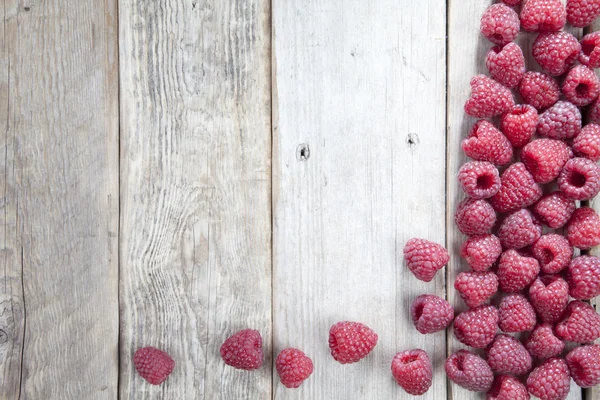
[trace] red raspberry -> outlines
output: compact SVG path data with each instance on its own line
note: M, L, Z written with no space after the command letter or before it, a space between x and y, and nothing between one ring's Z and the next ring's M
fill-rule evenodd
M513 41L517 36L520 26L518 14L511 8L502 3L498 3L491 6L486 10L481 18L480 29L481 33L489 40L493 43L498 45L503 46Z
M558 275L546 275L536 279L529 289L529 299L540 320L544 322L553 323L559 320L566 308L569 301L569 287L566 281Z
M449 379L456 384L470 391L483 392L490 389L494 380L493 372L487 363L480 357L466 350L459 350L450 356L445 363L445 370Z
M484 348L492 342L496 334L498 321L498 311L494 306L484 305L477 308L464 311L457 316L454 321L454 333L457 339L464 344L476 348Z
M599 244L600 244L600 217L595 210L589 207L582 207L575 210L567 226L567 238L571 245L583 250L587 250Z
M559 101L540 115L536 133L550 138L563 140L573 138L580 132L582 124L582 117L578 108L570 102L563 101Z
M566 8L567 18L568 22L575 27L585 27L593 22L600 14L600 1L596 0L567 0Z
M454 311L449 302L435 295L420 295L412 303L410 312L412 320L416 328L420 333L425 334L437 332L446 329L450 324L454 318Z
M589 388L600 384L600 345L595 344L577 347L567 354L566 361L569 367L571 374L571 376L577 385L583 388Z
M260 368L263 362L262 338L258 330L246 329L238 332L225 340L220 349L220 353L223 360L226 364L238 369L251 370Z
M313 372L313 361L301 351L294 348L287 348L280 352L276 359L276 369L283 385L288 388L298 388Z
M490 234L486 235L478 235L469 237L462 245L460 251L461 256L467 261L472 270L479 272L483 272L489 269L496 261L502 252L502 248L500 240L494 235Z
M512 146L506 137L493 125L489 121L483 120L479 120L472 127L467 138L463 140L461 145L463 150L467 156L475 160L482 161L486 161L498 165L503 165L509 163L513 154Z
M579 56L579 60L581 64L585 65L591 68L600 68L600 32L597 31L586 35L581 39L580 43L582 47L582 51Z
M558 178L558 185L560 190L568 197L575 200L587 200L597 195L600 190L600 166L588 159L584 158L571 158L565 165Z
M414 274L417 279L427 282L430 282L434 277L437 271L447 264L449 260L449 256L448 252L445 248L438 244L424 239L412 238L406 244L404 248L404 258L410 271Z
M331 327L329 335L329 345L333 358L341 364L355 363L366 357L373 349L377 343L378 339L378 335L374 331L364 324L356 322L343 321L337 323Z
M455 288L468 307L473 308L483 305L498 291L498 277L492 272L462 272L457 275L454 284Z
M565 225L569 220L576 207L575 201L567 197L559 191L556 191L542 198L533 208L534 213L544 224L553 229L558 229Z
M508 215L501 224L498 230L498 236L504 249L519 249L531 245L541 237L542 228L540 224L529 210L523 209Z
M470 197L476 199L481 199L488 198L497 193L500 188L500 177L497 168L492 164L488 162L478 161L472 161L464 164L459 170L458 179L464 192Z
M594 71L589 67L582 65L577 65L570 70L563 81L562 88L563 93L570 102L577 106L583 107L591 103L597 98L600 93L600 82Z
M500 258L497 271L500 290L507 293L516 293L521 291L531 284L535 280L539 273L540 269L539 262L534 258L525 256L520 254L515 250L511 249L503 253Z
M560 355L565 347L565 343L554 335L552 325L548 323L543 323L545 324L538 325L527 339L525 343L526 348L533 357L536 357L542 360Z
M500 115L510 110L514 105L514 99L510 90L492 79L484 75L477 75L471 79L470 85L471 87L471 96L464 105L464 110L469 115L478 118L488 118Z
M587 158L595 162L600 161L600 125L594 123L590 123L584 126L578 136L574 139L572 148L576 155Z
M392 373L397 383L409 394L416 396L422 395L428 391L432 384L433 372L432 364L429 357L426 352L420 349L405 351L396 354L392 361L391 367Z
M499 317L499 321L498 325L503 332L512 333L527 331L531 331L535 327L536 321L536 316L535 311L532 306L523 295L517 294L511 294L502 299L498 309Z
M570 245L568 240L562 235L552 233L541 236L539 240L535 242L531 249L534 256L540 263L541 270L545 273L552 274L557 273L564 269L569 263L573 255L573 247Z
M559 86L555 79L548 75L540 72L528 71L524 75L519 84L518 91L525 102L539 110L545 109L552 106L558 101L561 94L561 91Z
M540 199L543 193L540 185L536 183L532 175L527 170L523 163L514 163L504 171L501 177L501 187L497 194L490 198L490 203L496 211L505 213L517 210L521 208L527 207L533 204Z
M533 106L525 104L520 104L514 106L511 110L502 116L500 126L501 130L514 147L521 147L528 143L535 133L537 126L539 117L537 111Z
M509 88L515 88L522 78L526 71L524 54L517 43L511 42L502 47L498 46L493 47L487 54L486 59L486 65L492 78L503 85Z
M527 388L530 394L542 400L565 400L570 390L570 376L568 367L566 363L563 359L555 358L550 358L532 371L527 380Z
M166 380L173 370L175 366L175 361L165 352L153 347L139 348L134 354L133 362L138 374L152 385L159 385Z
M567 32L559 31L560 32L541 33L535 40L532 47L532 53L534 58L541 67L549 74L554 76L558 76L563 74L574 64L578 57L581 50L581 45L575 36Z
M588 106L588 118L591 123L593 123L600 124L600 96L599 99L597 99Z
M495 379L492 387L488 393L487 392L486 400L529 400L530 397L525 386L516 378L509 375L498 375Z
M464 199L457 207L455 215L455 222L459 230L466 235L480 235L489 233L496 222L496 214L492 206L485 200Z
M571 158L571 149L562 141L551 139L536 139L525 146L521 153L521 160L531 174L537 183L549 183L556 179L560 173L564 165Z
M490 345L486 349L486 355L488 364L495 373L504 374L511 374L516 376L523 375L530 371L532 364L531 356L521 342L512 336L505 334L498 334Z
M561 321L556 325L555 330L556 336L564 340L579 343L587 343L592 342L600 337L600 317L591 305L579 300L575 300L569 303Z
M593 256L584 255L574 258L571 262L567 271L567 280L569 287L569 293L574 299L583 300L588 300L600 295L600 258Z
M520 15L521 26L524 30L538 32L543 32L558 31L563 28L566 22L566 13L564 5L558 0L529 0L524 3Z

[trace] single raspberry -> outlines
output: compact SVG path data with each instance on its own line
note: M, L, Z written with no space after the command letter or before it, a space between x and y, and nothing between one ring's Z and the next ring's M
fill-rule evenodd
M459 170L458 179L464 192L470 197L476 199L483 199L491 197L498 192L501 183L499 173L496 167L492 164L488 162L478 161L472 161L464 164Z
M600 161L600 125L594 123L590 123L583 127L579 134L574 140L572 146L574 153L578 156L587 158L595 162Z
M514 147L521 147L528 143L535 133L537 126L539 117L537 111L533 106L525 104L514 105L512 109L502 116L500 126L501 130Z
M537 326L526 340L524 345L531 355L531 356L536 357L542 360L560 355L565 347L565 343L560 339L554 335L552 324L544 323Z
M378 335L374 331L364 324L356 322L343 321L337 323L331 327L329 335L329 345L333 358L341 364L355 363L366 357L373 349L377 343L378 339Z
M466 155L471 158L478 161L486 161L496 165L504 165L510 162L513 154L513 149L508 139L492 124L488 121L484 120L479 120L474 124L469 133L469 136L463 140L461 146Z
M460 251L461 256L467 261L472 270L479 272L483 272L489 269L496 261L502 252L502 248L500 240L494 235L490 234L486 235L478 235L469 237L462 245Z
M584 36L580 41L581 46L582 50L579 56L579 60L581 64L585 65L591 68L600 68L600 32L596 31L597 32L590 33Z
M526 0L521 10L520 17L521 25L524 30L536 32L545 32L558 31L563 28L566 22L566 13L565 8L560 0Z
M413 273L417 279L427 282L431 281L439 269L443 268L449 261L449 253L444 247L436 243L424 239L412 238L406 244L404 248L404 258L409 269Z
M422 395L428 391L432 384L433 372L432 364L427 353L420 349L398 352L393 359L391 366L392 374L398 384L409 394L416 396Z
M596 0L567 0L566 8L567 20L569 23L575 27L585 27L593 22L600 14L600 1Z
M599 244L600 244L600 217L595 210L589 207L582 207L575 210L570 220L567 225L567 238L571 245L582 250L587 250Z
M589 67L582 65L577 65L570 70L563 81L562 88L563 93L570 102L577 106L583 107L591 103L597 98L600 93L600 81L594 71Z
M283 385L288 388L297 388L313 373L313 361L303 352L294 348L287 348L280 352L276 359L276 369Z
M493 372L488 364L480 357L466 350L459 350L450 356L445 363L445 370L449 379L456 384L470 391L483 392L490 389L494 380Z
M568 268L566 277L569 287L569 293L574 299L583 300L588 300L600 295L600 257L584 255L574 258L571 262Z
M534 369L527 378L527 388L530 394L542 400L565 400L570 390L570 376L568 367L566 363L563 359L555 358L550 358Z
M473 308L483 305L498 291L498 277L492 272L462 272L457 275L454 284L455 288L468 307Z
M553 229L557 229L563 227L569 220L576 207L575 201L567 197L559 191L556 191L543 197L533 208L535 214L544 224Z
M510 249L503 253L500 257L497 273L500 290L507 293L516 293L521 291L531 284L539 274L540 268L539 262L534 258L525 256L520 254L516 250Z
M498 321L498 311L494 306L484 305L477 308L464 311L457 316L454 321L454 333L457 339L464 344L476 348L484 348L492 342L496 334Z
M485 200L468 199L468 198L458 204L455 215L455 222L459 230L466 235L480 235L489 233L496 222L496 214L492 206Z
M496 211L504 213L513 211L530 206L540 199L543 193L540 185L536 182L523 163L514 163L505 170L501 176L501 187L497 194L490 198L490 203Z
M558 76L563 74L574 64L578 57L582 47L576 37L569 33L564 31L557 32L541 33L535 40L532 47L532 53L534 58L541 67L549 74L554 76Z
M529 288L529 296L530 302L537 314L540 320L544 322L553 323L559 320L564 312L569 301L569 287L566 281L558 275L545 275L547 276L538 277Z
M412 303L410 311L412 320L416 328L420 333L425 334L437 332L446 329L450 324L454 318L454 311L449 302L435 295L420 295Z
M464 105L464 110L469 115L478 118L488 118L500 115L510 110L514 105L514 99L510 89L503 86L499 83L484 75L477 75L471 79L470 83L471 89L471 96Z
M558 234L551 233L541 236L539 240L534 243L531 249L534 256L540 263L541 270L545 273L552 274L557 273L564 269L569 263L573 255L573 248L565 237Z
M502 3L498 3L491 6L486 10L481 18L480 29L481 33L489 40L493 43L498 45L503 46L513 41L517 36L520 26L518 14L511 8Z
M537 139L531 142L524 147L521 153L521 160L531 174L537 183L549 183L556 179L560 173L564 165L571 158L571 149L561 140L545 139Z
M564 340L579 343L588 343L600 338L600 317L592 306L580 300L575 300L569 303L561 321L555 327L555 332L556 336Z
M559 101L540 115L537 130L538 134L546 137L563 140L573 138L580 132L582 125L582 117L578 108L570 102L563 101Z
M529 400L530 397L524 384L514 377L509 375L497 375L491 388L487 395L485 400Z
M589 159L576 157L569 160L565 165L558 178L558 185L560 190L568 197L575 200L587 200L597 195L600 190L600 166Z
M561 93L560 87L554 78L546 74L539 72L529 71L524 74L519 84L518 91L525 102L539 110L545 109L552 106L559 100Z
M516 87L522 78L526 71L524 54L517 43L511 42L502 47L498 46L493 47L487 54L486 59L486 65L492 78L508 88L512 88Z
M226 364L238 369L251 370L260 368L263 362L262 338L260 334L257 330L249 329L245 329L238 332L225 340L220 349L220 353L223 360Z
M165 352L159 349L152 347L139 348L133 355L133 362L138 374L152 385L159 385L166 380L173 370L175 366L175 361Z
M592 345L587 345L578 347L569 352L565 358L570 370L571 376L577 385L583 388L589 388L600 384L600 345L596 344Z
M539 222L528 209L522 209L508 215L502 222L498 230L498 236L504 249L519 249L531 245L541 237L542 228Z
M527 331L531 331L535 327L536 321L536 313L532 306L524 296L519 294L511 294L502 299L498 309L499 317L498 325L503 332L512 333Z
M488 364L495 373L504 374L511 374L516 376L523 375L530 371L532 364L531 356L521 342L512 336L505 334L498 334L492 343L486 349L486 355Z

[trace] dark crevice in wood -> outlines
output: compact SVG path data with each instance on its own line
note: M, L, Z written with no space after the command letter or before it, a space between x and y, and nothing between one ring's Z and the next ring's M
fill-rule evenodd
M18 399L20 400L22 391L23 383L23 376L25 348L26 337L27 311L25 296L24 281L24 250L21 246L21 259L20 257L21 265L21 288L22 294L23 312L23 334L21 346L21 360L20 367L19 386L19 390ZM17 208L18 211L18 205Z

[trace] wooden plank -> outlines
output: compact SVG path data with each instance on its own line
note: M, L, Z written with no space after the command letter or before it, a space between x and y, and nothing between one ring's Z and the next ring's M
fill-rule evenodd
M446 382L441 365L445 358L445 333L422 336L414 329L409 316L410 302L421 293L436 293L444 297L444 272L428 285L415 279L403 263L403 246L410 237L424 237L443 244L445 219L445 6L430 0L415 5L389 0L366 2L358 0L308 1L275 1L273 12L274 40L273 68L274 139L273 170L274 211L274 319L275 353L288 346L301 348L315 361L315 373L297 390L292 392L275 380L275 398L297 399L402 398L408 396L395 384L390 371L391 360L397 351L422 347L431 355L436 366L433 386L423 399L446 398ZM379 333L379 343L371 355L355 365L340 365L329 355L328 334L330 326L341 320L362 321Z
M167 4L137 0L120 2L121 142L121 352L120 395L122 399L271 399L271 240L270 165L271 143L270 106L270 2L266 0L202 1L174 0ZM225 366L219 356L219 347L227 336L246 326L261 330L268 355L263 369L250 373ZM162 386L152 387L136 374L131 362L133 351L142 346L156 346L168 351L176 361L176 370Z
M109 0L99 2L88 0L77 1L55 0L31 3L10 0L3 3L2 54L0 116L4 132L0 140L1 146L2 228L0 232L2 259L0 284L0 399L114 399L117 395L118 359L118 78L116 2Z

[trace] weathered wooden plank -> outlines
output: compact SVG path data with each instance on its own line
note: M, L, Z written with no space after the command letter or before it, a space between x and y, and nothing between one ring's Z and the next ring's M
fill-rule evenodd
M252 327L261 331L268 352L271 344L271 184L270 165L271 143L270 108L270 2L265 0L152 2L137 0L120 2L121 140L121 353L120 394L122 399L271 399L271 361L269 356L261 370L250 373L225 366L219 358L219 346L226 337L241 328ZM176 370L161 387L151 387L135 373L131 361L132 353L141 346L155 346L167 350L176 360Z
M444 297L444 272L428 285L415 279L403 264L402 248L410 237L424 237L444 244L445 192L445 6L436 1L425 1L418 5L388 0L373 2L336 0L327 1L275 1L273 12L274 40L273 69L274 138L273 171L274 210L274 319L275 352L289 346L301 348L315 361L315 374L295 392L274 381L276 398L296 399L403 398L407 396L395 383L390 372L391 360L397 351L413 348L426 348L436 365L434 385L423 399L446 398L446 382L441 365L445 357L445 333L422 336L412 326L409 315L410 302L420 293L436 293ZM329 355L328 334L330 326L342 319L365 322L379 334L379 342L372 355L358 364L340 365Z

